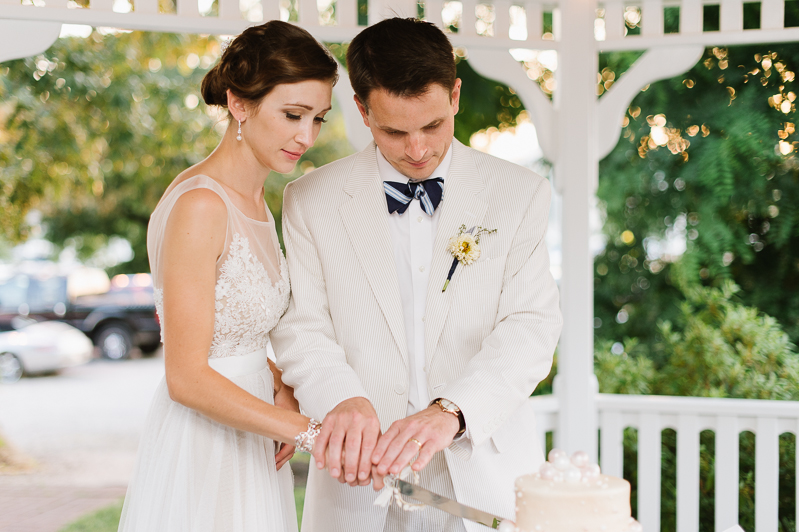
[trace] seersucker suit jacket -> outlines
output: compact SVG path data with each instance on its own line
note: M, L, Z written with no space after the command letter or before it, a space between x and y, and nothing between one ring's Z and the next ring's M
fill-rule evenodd
M424 316L426 365L430 398L443 397L454 401L464 413L468 435L443 451L458 501L507 518L514 518L514 479L537 469L544 457L535 434L535 416L528 399L539 382L547 376L562 324L557 286L550 272L545 240L551 192L549 182L531 171L467 147L453 139L453 158L445 185ZM408 357L400 294L389 231L386 201L376 162L374 142L363 151L317 169L289 184L284 192L283 231L292 289L289 308L270 336L284 383L291 385L304 412L320 420L341 401L360 396L368 398L376 409L383 431L406 414L408 402ZM308 478L302 532L382 531L387 509L372 504L377 495L370 486L353 488L312 467ZM441 291L453 259L446 246L462 224L498 230L480 238L481 257L470 266L458 265L446 292ZM485 529L466 520L468 532L478 532Z

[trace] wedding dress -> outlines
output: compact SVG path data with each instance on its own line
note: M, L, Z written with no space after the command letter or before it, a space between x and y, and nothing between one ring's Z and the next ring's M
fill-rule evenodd
M161 381L149 411L134 471L126 496L119 528L121 532L297 532L297 524L294 504L292 475L288 463L276 472L274 441L262 436L228 427L170 399L165 381ZM156 308L163 327L163 286L162 245L167 219L178 198L188 191L203 188L212 190L224 200L228 213L226 240L223 253L217 262L213 340L209 353L209 365L248 392L273 404L273 378L266 360L267 336L287 307L290 293L287 265L279 247L273 217L265 223L248 218L233 204L222 186L211 178L200 175L183 181L164 197L152 214L148 230L147 247L154 281Z

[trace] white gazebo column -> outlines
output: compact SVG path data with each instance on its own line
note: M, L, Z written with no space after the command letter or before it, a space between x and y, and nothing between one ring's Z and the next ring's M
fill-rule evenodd
M595 381L593 369L593 262L589 245L589 216L598 178L596 123L596 91L598 63L593 29L597 4L595 0L561 0L560 5L560 27L554 28L559 47L555 101L556 116L554 129L557 139L557 157L554 164L555 185L562 195L562 274L560 290L564 323L558 353L558 376L556 390L560 406L559 418L556 433L556 445L571 453L584 449L595 461L597 457L597 414L595 404Z

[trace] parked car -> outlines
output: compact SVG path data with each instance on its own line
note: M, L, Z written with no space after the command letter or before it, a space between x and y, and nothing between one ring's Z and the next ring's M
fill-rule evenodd
M116 360L127 358L134 347L138 347L144 354L150 354L157 350L160 344L160 327L156 316L151 276L147 274L119 275L110 280L103 270L88 268L78 268L66 274L45 268L29 269L25 271L15 271L0 280L0 330L12 330L12 321L19 315L39 321L61 321L79 329L95 343L103 357Z
M94 348L91 341L84 333L66 323L54 321L40 322L30 319L17 319L14 323L17 329L0 333L0 382L15 382L24 375L32 375L53 372L61 369L86 363L91 359Z

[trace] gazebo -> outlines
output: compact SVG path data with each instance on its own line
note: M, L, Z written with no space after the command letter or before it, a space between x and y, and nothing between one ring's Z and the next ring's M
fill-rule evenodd
M521 98L535 126L544 157L554 164L554 187L562 197L563 227L561 295L564 324L559 351L559 370L554 395L531 399L539 412L539 438L552 430L557 445L571 452L583 449L599 459L605 473L622 476L623 430L629 426L638 430L638 517L646 532L660 531L661 432L668 427L677 431L677 532L699 531L699 440L702 430L715 431L716 453L715 527L720 532L738 522L739 433L746 430L756 434L755 519L758 532L778 530L779 435L787 432L799 435L799 403L750 400L598 395L593 369L593 261L589 246L589 213L597 185L599 160L610 152L620 136L623 117L635 94L651 82L681 74L698 62L706 46L799 41L799 28L785 28L785 0L760 0L760 27L744 30L744 0L545 0L424 0L367 0L368 25L388 16L418 16L422 8L425 18L443 27L457 27L450 35L452 44L465 50L471 65L481 74L511 86ZM87 8L71 0L0 0L0 62L45 52L59 36L63 23L176 33L237 34L250 25L281 18L280 0L218 0L218 17L202 14L199 0L177 0L174 12L160 12L158 0L111 0L91 0ZM360 30L358 0L292 0L300 24L323 42L347 42ZM517 49L557 51L557 88L551 102L510 52ZM596 93L599 51L638 50L645 53L600 99ZM372 140L352 102L352 91L344 71L334 93L344 113L348 137L358 150ZM703 31L703 12L718 9L720 23L714 31ZM665 10L678 10L679 26L664 29ZM625 19L640 25L640 34L626 34ZM551 31L544 32L544 19L552 19Z

